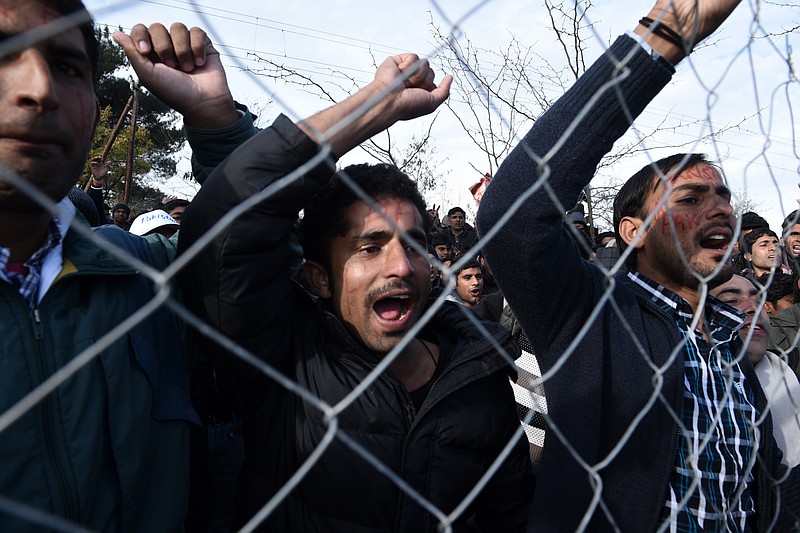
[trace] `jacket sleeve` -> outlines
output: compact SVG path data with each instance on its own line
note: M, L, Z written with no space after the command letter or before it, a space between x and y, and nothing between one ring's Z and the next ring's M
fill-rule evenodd
M318 189L333 173L333 163L328 161L299 176L286 176L318 154L318 146L285 117L281 115L271 127L257 134L241 146L214 170L183 216L178 247L178 254L191 254L192 258L178 276L187 307L233 342L279 369L287 369L291 356L289 331L296 297L289 266L293 257L290 234L299 212ZM237 357L225 358L243 393L246 404L252 406L258 404L258 397L274 382ZM192 248L216 223L237 206L266 189L272 191L264 199L242 213L220 231L214 231L209 241L197 252ZM208 346L211 357L228 353L219 347Z
M482 199L477 219L482 246L500 287L527 334L538 356L542 355L546 367L552 365L545 352L555 338L573 338L607 287L604 278L596 267L582 260L576 244L562 224L564 212L578 200L580 192L591 180L602 157L611 150L613 143L625 133L632 121L669 81L674 70L665 60L653 57L630 36L621 36L553 106L541 117L501 166ZM561 355L551 350L550 359Z
M185 126L186 137L193 150L191 160L193 174L198 183L204 184L208 177L215 168L238 147L250 138L257 134L259 130L254 126L253 116L246 107L240 104L236 104L237 109L242 113L238 122L228 127L215 130L202 129Z

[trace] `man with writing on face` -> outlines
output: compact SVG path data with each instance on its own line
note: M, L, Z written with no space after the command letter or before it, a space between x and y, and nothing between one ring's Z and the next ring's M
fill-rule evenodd
M766 531L772 527L795 528L800 512L797 469L787 472L772 435L765 398L751 365L741 363L732 345L742 318L705 293L704 287L722 283L732 275L728 254L734 234L730 193L719 169L700 154L678 154L647 165L624 184L614 201L614 225L620 252L629 267L610 280L595 265L585 262L565 229L557 205L573 205L593 175L601 159L674 74L674 67L697 43L714 31L736 6L736 0L660 0L631 32L621 37L537 122L500 168L483 198L478 214L478 229L488 232L539 179L547 179L549 188L539 187L493 239L482 245L501 289L530 340L546 381L549 428L558 428L558 438L548 435L537 480L530 531L599 530L644 531Z

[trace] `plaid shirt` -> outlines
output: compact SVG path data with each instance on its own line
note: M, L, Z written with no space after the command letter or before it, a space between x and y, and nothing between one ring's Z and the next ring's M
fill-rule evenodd
M669 521L669 532L725 531L747 531L747 518L755 513L750 485L754 460L758 447L756 432L757 413L752 389L748 386L729 344L742 324L741 314L712 297L707 298L703 319L712 342L708 342L702 331L692 329L693 311L687 302L669 290L636 273L629 273L629 277L650 297L652 302L675 320L684 340L684 385L683 404L680 413L681 430L678 439L674 469L669 484L663 518Z
M52 218L50 222L49 230L43 244L24 264L25 269L11 269L9 264L10 252L9 248L0 246L0 279L15 287L28 304L30 309L34 309L38 302L38 292L43 263L48 254L60 243L63 237L56 219Z

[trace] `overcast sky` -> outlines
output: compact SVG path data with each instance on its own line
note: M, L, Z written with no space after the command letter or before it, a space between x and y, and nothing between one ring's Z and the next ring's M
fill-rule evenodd
M265 127L280 111L300 119L330 104L294 86L243 71L264 69L259 57L283 64L327 87L339 98L345 95L332 84L348 85L347 77L362 85L371 79L374 62L404 51L415 51L436 61L438 51L431 33L431 22L445 30L461 29L460 42L491 50L503 50L512 37L558 67L563 64L543 3L503 0L482 2L409 0L402 2L336 0L287 2L151 0L120 2L91 0L86 3L99 23L127 29L137 22L181 22L206 28L223 55L234 97L252 107L262 116ZM686 143L711 131L723 131L710 143L685 147L681 151L704 151L721 162L734 192L744 190L776 231L784 215L797 206L799 157L795 145L797 115L800 111L800 86L789 76L788 48L800 49L800 32L770 39L762 38L764 32L778 33L800 24L800 7L782 3L744 3L709 46L699 50L680 67L673 82L636 122L644 134L661 125L661 133L646 142L652 158L660 158L676 149L658 150L659 146ZM429 196L429 203L459 204L475 212L467 187L490 169L485 156L470 144L451 111L445 109L434 124L434 142L447 185ZM588 31L587 60L595 57L619 34L633 27L652 5L646 2L607 1L589 11L594 33ZM643 153L604 171L605 177L626 177L649 161ZM400 142L423 134L430 122L418 121L394 127L393 139ZM356 149L344 163L368 161L368 155ZM561 90L552 84L553 97Z

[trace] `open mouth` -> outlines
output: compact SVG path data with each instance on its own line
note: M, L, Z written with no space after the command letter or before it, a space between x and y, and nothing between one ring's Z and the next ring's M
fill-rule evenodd
M373 304L373 309L378 316L383 320L390 321L400 321L404 319L410 310L411 302L409 295L401 295L387 298L379 300Z
M714 250L722 250L726 248L730 242L730 234L719 232L721 233L714 233L703 239L699 243L701 247Z
M746 336L751 329L753 336L760 336L766 334L766 330L761 326L755 323L745 323L741 330Z

